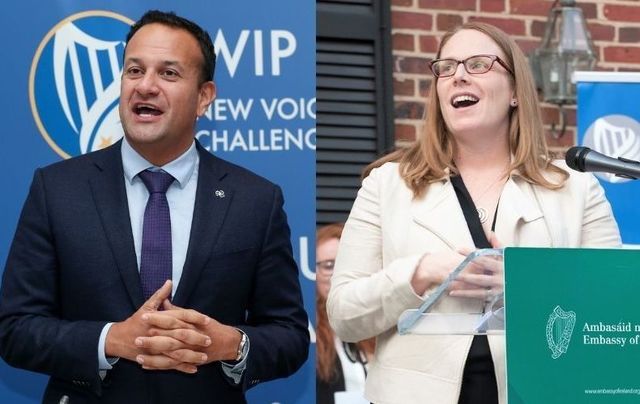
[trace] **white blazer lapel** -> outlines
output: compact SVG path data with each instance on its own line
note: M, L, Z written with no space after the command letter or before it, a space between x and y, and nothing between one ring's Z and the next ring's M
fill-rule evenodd
M521 180L517 177L511 177L505 184L500 199L496 224L496 234L500 242L505 246L513 246L530 244L539 244L543 245L550 241L549 231L544 224L543 218L543 214L531 185L525 181Z
M448 179L444 181L435 182L429 185L424 196L418 199L414 199L411 204L411 213L414 223L418 225L421 229L430 233L451 249L455 250L467 246L473 246L473 241L470 234L463 214L453 187Z

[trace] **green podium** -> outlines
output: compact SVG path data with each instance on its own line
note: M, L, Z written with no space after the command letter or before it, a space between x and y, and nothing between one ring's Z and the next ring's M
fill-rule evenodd
M508 248L505 252L505 290L507 379L508 399L510 404L529 403L640 403L640 250L600 249L554 249Z

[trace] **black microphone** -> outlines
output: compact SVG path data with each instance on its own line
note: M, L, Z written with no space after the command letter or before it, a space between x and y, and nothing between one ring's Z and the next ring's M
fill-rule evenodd
M610 173L623 178L636 179L640 177L640 162L623 158L622 157L614 158L606 156L587 147L580 147L576 146L569 149L566 154L565 159L568 166L575 170L583 172L603 172Z

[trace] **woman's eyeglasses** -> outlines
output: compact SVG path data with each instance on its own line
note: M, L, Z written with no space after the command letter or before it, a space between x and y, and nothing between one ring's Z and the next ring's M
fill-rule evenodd
M463 65L468 74L483 74L489 71L495 62L497 62L501 65L514 77L514 74L510 67L500 58L495 55L475 55L463 60L449 59L451 58L441 59L436 59L430 62L429 65L435 77L440 78L453 76L456 72L459 64L463 64Z

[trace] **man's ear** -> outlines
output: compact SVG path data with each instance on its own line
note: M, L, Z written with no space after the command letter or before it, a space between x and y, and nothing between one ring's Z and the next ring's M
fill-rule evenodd
M216 96L216 84L212 81L208 81L200 85L198 104L198 117L202 116L207 110L210 104L212 103Z

